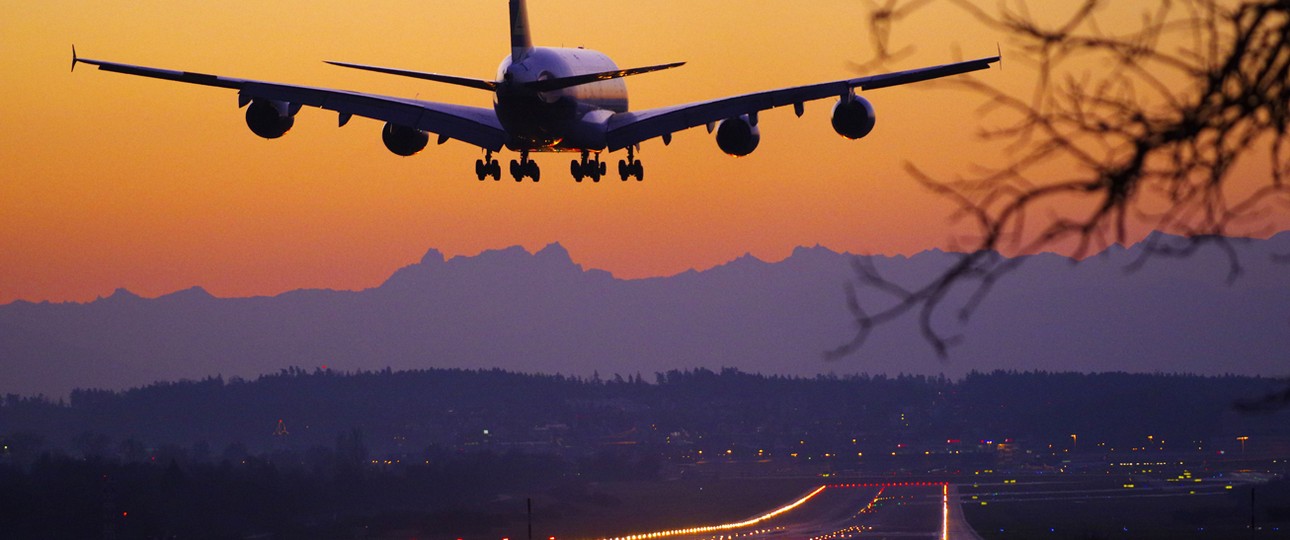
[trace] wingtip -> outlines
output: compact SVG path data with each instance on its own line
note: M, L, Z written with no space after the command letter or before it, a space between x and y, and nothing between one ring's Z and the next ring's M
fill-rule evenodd
M997 51L996 58L998 59L1000 71L1003 69L1003 58L1001 50L1001 46L997 41L996 46L996 53Z
M74 71L76 65L78 61L78 58L75 46L73 43L71 46L72 50L71 71L75 72Z

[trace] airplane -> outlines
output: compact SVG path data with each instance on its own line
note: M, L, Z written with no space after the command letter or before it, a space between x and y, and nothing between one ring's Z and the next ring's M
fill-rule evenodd
M896 86L985 69L1001 59L999 55L936 66L738 95L705 101L629 112L625 77L679 67L684 61L621 70L606 54L582 48L534 47L531 37L525 0L509 0L511 52L500 64L496 81L336 61L326 62L336 66L474 88L493 92L493 108L486 108L331 89L234 78L80 58L72 46L72 70L79 63L97 66L99 70L237 90L239 108L246 107L245 120L252 133L267 139L279 138L293 127L295 116L305 105L338 112L341 127L355 115L385 122L381 137L387 149L398 156L412 156L426 147L432 132L440 145L452 138L481 148L485 156L474 163L477 180L501 178L501 166L492 154L505 148L519 153L519 159L510 161L509 173L517 181L540 181L540 170L529 154L536 152L577 152L581 158L571 161L570 172L577 183L588 177L596 183L608 172L600 154L626 149L626 158L618 161L619 178L643 180L644 167L634 154L643 141L658 138L667 146L675 132L705 125L723 152L733 156L748 156L760 143L759 112L791 104L797 116L803 116L805 101L837 97L830 121L834 130L845 138L858 139L870 133L875 124L874 107L855 92Z

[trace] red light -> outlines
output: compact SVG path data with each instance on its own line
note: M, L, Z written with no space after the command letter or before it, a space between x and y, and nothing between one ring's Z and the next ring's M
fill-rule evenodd
M128 514L128 512L124 512L123 510L122 515L122 517L126 517Z

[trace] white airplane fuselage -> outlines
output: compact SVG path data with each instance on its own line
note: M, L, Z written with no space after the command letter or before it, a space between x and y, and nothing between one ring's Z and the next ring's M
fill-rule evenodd
M494 106L498 119L512 138L506 145L512 150L561 151L601 150L606 146L605 135L608 117L628 110L627 88L623 78L613 78L549 91L535 92L523 87L524 83L618 70L618 66L605 54L588 49L535 47L523 54L518 63L509 55L498 68L498 86L495 92Z

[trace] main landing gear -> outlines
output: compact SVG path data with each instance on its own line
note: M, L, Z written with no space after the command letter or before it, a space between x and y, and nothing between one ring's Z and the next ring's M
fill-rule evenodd
M608 168L606 163L600 159L599 152L593 156L591 151L583 150L580 159L570 161L570 171L575 181L580 182L585 178L589 178L594 182L599 182L607 173ZM522 182L526 176L536 182L540 181L540 170L536 162L530 159L528 150L521 150L519 160L510 160L509 172L516 182ZM495 181L500 180L502 172L499 162L493 158L492 150L485 150L485 157L475 161L475 173L478 180L482 181L491 176ZM623 182L634 176L638 181L642 181L644 173L642 163L634 157L635 147L627 147L627 160L618 160L618 173Z
M571 161L570 170L572 175L576 182L581 182L584 177L590 177L593 182L599 182L601 177L606 174L606 164L599 159L599 154L597 154L594 161L589 161L589 152L585 150L581 154L581 160L575 160Z
M521 182L525 176L532 178L534 182L540 181L540 171L538 165L533 161L529 159L529 152L526 150L522 150L520 161L510 160L510 173L516 182Z
M475 167L476 176L479 181L483 181L487 177L491 176L495 181L500 180L501 174L501 170L499 162L492 158L492 151L487 149L484 159L480 160L476 160Z
M644 172L642 163L634 158L634 146L627 146L627 160L619 160L618 165L619 174L622 181L626 181L630 176L635 176L638 181L642 181Z

